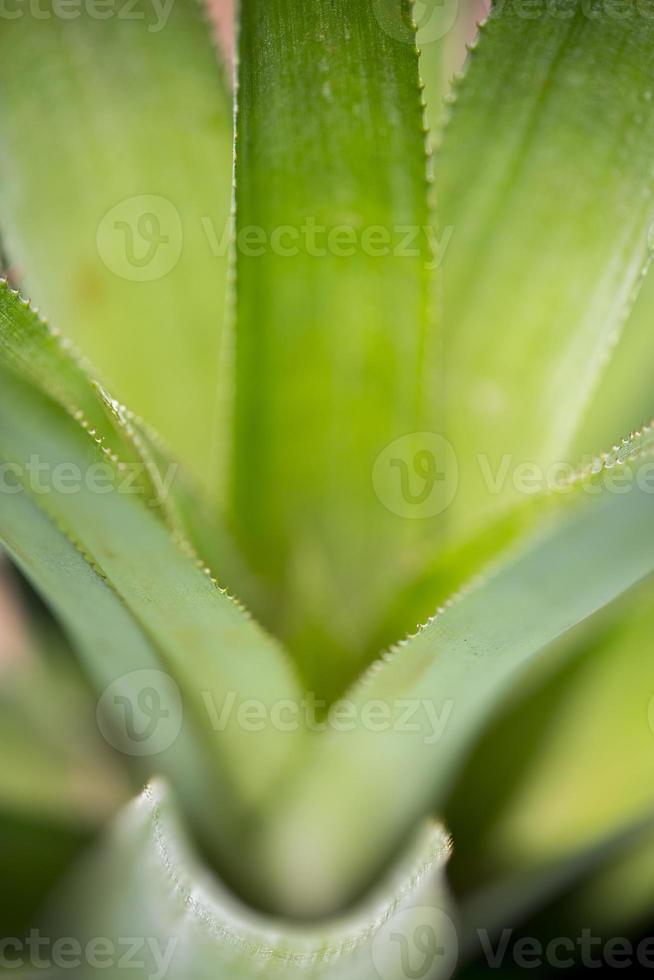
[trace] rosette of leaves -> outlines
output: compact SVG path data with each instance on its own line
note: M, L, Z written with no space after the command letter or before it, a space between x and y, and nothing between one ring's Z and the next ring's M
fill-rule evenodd
M606 889L631 891L633 922L651 899L635 868L649 853L652 800L647 706L628 724L652 672L643 653L650 625L654 522L649 255L653 211L654 3L496 2L448 95L443 67L456 61L463 11L442 3L417 25L404 0L241 0L234 85L226 80L205 14L193 0L159 6L140 1L126 9L85 7L68 17L57 4L1 21L0 225L7 278L0 287L0 535L4 549L55 621L37 645L38 683L21 681L0 712L7 750L0 793L6 841L52 840L47 875L25 868L20 923L2 950L27 972L35 965L29 930L38 927L50 973L120 976L127 960L141 977L425 978L450 975L472 951L475 927L499 928L569 892L568 909L589 908L582 884L593 872L595 909ZM622 781L614 801L593 765L591 730L613 704L604 744L608 778ZM448 894L445 869L453 838L455 901Z

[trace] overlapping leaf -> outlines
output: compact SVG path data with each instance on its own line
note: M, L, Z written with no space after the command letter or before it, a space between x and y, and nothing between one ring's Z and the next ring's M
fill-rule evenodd
M564 638L548 658L554 667L564 657L564 666L543 677L537 669L523 683L515 704L487 733L458 782L447 812L460 846L455 878L459 890L465 894L469 927L490 929L529 913L531 904L555 897L581 875L610 862L615 864L623 851L639 847L644 835L650 839L654 805L651 789L652 733L648 717L652 688L647 638L650 634L652 585L648 583L594 621ZM604 901L624 906L628 895L605 894ZM486 815L482 825L472 815L481 811ZM600 902L599 884L592 886Z
M0 675L0 836L0 876L13 884L0 895L0 919L3 936L15 935L30 922L30 918L68 864L78 854L102 822L108 818L127 796L128 784L95 727L94 700L65 662L42 663L35 654L51 654L50 643L30 644L31 657L3 666ZM3 630L8 620L3 616Z
M648 4L625 10L618 19L600 5L564 0L553 4L534 4L526 14L520 2L498 2L471 53L465 77L456 81L450 119L436 157L439 239L444 244L442 268L445 431L455 447L455 496L441 518L454 540L435 549L429 533L413 551L422 571L407 570L408 586L398 591L376 638L386 643L430 614L430 603L439 602L539 518L538 491L652 417L647 378L651 356L648 324L653 292L649 282L638 297L651 240L652 207L649 138L652 124ZM450 47L463 13L426 5L422 11L427 92L438 92L438 57ZM606 54L619 60L618 84L607 85ZM451 32L427 45L427 38L450 24ZM614 163L631 146L627 168ZM566 208L551 206L566 189ZM624 339L615 347L627 317Z
M252 912L240 904L217 880L209 878L186 838L171 790L158 781L127 807L73 881L57 897L47 934L73 936L83 947L96 935L107 937L116 951L127 936L142 937L134 975L144 979L153 975L192 976L197 980L226 976L233 980L248 980L252 976L290 980L308 975L319 980L367 980L380 969L389 980L403 980L400 936L410 942L414 929L429 929L431 915L443 930L438 938L443 950L432 949L424 977L435 980L454 966L458 954L456 931L447 913L443 874L449 851L449 840L436 825L412 846L402 862L389 874L366 903L338 920L306 928L292 927ZM103 971L108 980L123 976L116 961ZM71 975L86 977L90 968L86 963Z
M651 145L654 132L654 91L652 84L654 24L652 3L627 4L617 18L600 2L565 0L531 5L527 16L522 2L497 2L456 94L456 102L436 165L441 223L453 231L443 268L447 431L460 460L459 492L449 515L453 526L467 528L501 499L516 496L511 474L522 464L535 464L542 470L567 460L582 414L629 309L648 254L648 231L653 215ZM490 490L481 464L497 475L505 456L511 464L502 495Z
M422 812L443 802L457 768L524 665L557 638L654 571L652 462L641 457L653 449L649 431L594 468L598 471L573 485L558 512L481 582L443 609L428 624L384 661L352 692L347 710L349 726L334 725L315 747L311 768L300 774L283 798L271 841L265 842L266 860L275 868L280 860L293 869L293 857L319 838L324 863L316 864L299 903L319 910L342 903L375 869L377 863ZM296 908L297 894L285 895L281 899ZM621 477L615 477L615 467L625 466Z
M278 587L275 628L289 641L316 692L333 696L358 669L372 623L400 577L416 527L388 509L372 485L375 460L392 441L423 430L435 395L430 332L431 227L426 195L426 163L415 39L406 4L337 2L307 6L283 0L250 0L242 5L236 160L237 283L236 388L230 510L253 566Z
M582 420L576 442L576 455L592 453L595 446L616 441L623 432L637 429L654 416L654 402L652 381L654 370L654 276L649 270L642 288L629 315L619 342L611 354L593 397ZM654 244L654 230L650 228L650 239Z
M4 18L0 41L0 232L14 279L91 358L115 393L165 434L176 451L214 490L218 478L214 440L217 409L226 394L219 394L219 364L226 297L232 157L231 110L204 12L197 0L177 0L159 5L140 1L100 12L84 5L71 16L60 16L56 3L21 10L18 17Z
M361 892L396 846L434 804L442 805L460 763L524 666L539 652L654 570L650 431L606 457L559 499L513 512L490 527L479 551L473 532L488 501L478 456L497 469L503 454L545 468L567 456L607 352L628 311L647 251L647 227L652 215L650 145L654 122L651 0L616 21L596 2L553 0L532 23L518 3L498 3L461 93L440 161L442 225L453 232L446 262L444 348L449 415L442 422L458 454L462 481L450 515L470 544L437 557L416 585L416 611L434 586L460 579L511 541L520 545L355 687L342 717L310 747L273 725L248 732L242 715L228 712L223 726L209 710L245 699L268 719L275 704L298 705L301 694L278 648L209 578L185 543L189 529L201 541L192 495L161 484L171 460L147 426L87 380L84 370L6 289L0 290L0 460L10 481L0 496L0 531L5 546L65 622L99 691L131 671L168 672L180 689L185 716L178 735L157 754L156 765L172 780L197 828L231 878L257 899L294 915L332 913ZM391 478L375 483L375 461L390 448L391 475L416 463L422 431L441 427L430 312L434 239L427 202L416 52L405 4L329 2L307 10L287 0L247 0L242 11L239 127L237 135L238 324L230 514L250 561L265 582L261 610L291 646L316 689L332 696L365 658L380 618L401 622L387 601L415 564L414 541L432 537L390 504ZM204 902L203 871L179 867L161 835L168 802L147 796L125 817L83 891L90 929L125 928L138 905L142 928L167 922L197 974L228 962L235 976L251 977L261 953L283 972L331 969L331 940L298 946L269 923L245 937ZM163 273L149 291L123 284L109 302L74 252L74 276L62 283L49 236L39 234L42 213L56 231L61 199L44 180L45 203L11 197L8 238L36 292L82 336L85 310L104 348L123 299L139 317L156 291L152 324L167 323L179 343L179 323L207 311L206 298L180 299L180 273ZM156 263L181 238L164 230L166 185L160 184L124 212L107 199L96 245L108 269L131 280L145 257L107 245L109 232L140 233ZM104 135L116 111L104 101L101 35L84 21L77 30L38 26L30 43L33 55L64 41L53 79L63 90L85 70ZM14 87L1 156L15 189L18 162L27 160L30 188L44 158L40 134L22 144L15 123L35 96L7 30L0 45ZM150 413L196 461L207 453L208 424L187 444L180 419L207 417L205 385L198 386L195 408L183 417L159 377ZM179 97L154 100L179 125L180 104L190 94L200 116L209 103L202 89L210 64L190 57L192 81ZM160 43L150 42L142 70L162 72L178 42L165 25ZM133 86L145 43L119 29L113 39L130 37L124 86ZM184 6L173 20L187 55L201 34ZM184 393L201 360L212 378L216 362L204 342L189 355ZM114 481L106 494L88 485L88 472L105 464ZM89 230L81 213L102 217L85 190L71 226ZM215 536L213 566L221 581L230 539ZM211 163L220 155L207 126L197 150ZM77 491L62 488L62 463L84 477ZM336 962L336 976L369 976L369 961L354 967ZM397 255L397 235L411 232L417 253ZM183 218L205 199L185 184ZM132 143L144 160L155 157L143 131ZM132 496L118 480L132 465L139 468ZM34 481L33 460L45 468L45 488ZM185 249L177 267L190 279ZM138 375L121 373L124 392ZM113 372L124 371L122 343ZM626 488L611 476L629 472Z
M115 399L90 377L91 368L56 328L51 328L33 311L28 302L14 297L5 304L0 304L0 356L18 373L45 392L82 425L100 444L108 459L119 459L122 465L129 468L134 488L140 491L174 535L186 539L195 552L220 578L220 584L234 592L238 586L239 598L259 600L255 584L218 514L204 499L186 470L179 464L161 438L148 424ZM0 290L5 290L7 285L0 280Z
M3 461L3 492L0 496L2 540L70 629L99 691L121 679L135 671L148 671L151 679L166 671L181 690L189 718L179 719L179 738L172 738L158 764L172 767L186 801L205 836L221 855L233 850L228 843L237 813L253 808L294 749L292 737L277 730L258 736L239 720L240 700L253 701L264 709L279 700L299 696L283 653L214 582L172 535L113 451L106 455L101 432L80 424L74 404L65 409L25 379L17 349L7 324L27 314L19 298L5 288L0 291L0 327L3 337L0 453ZM164 699L163 710L169 714L177 709ZM229 707L223 723L219 723L224 705Z

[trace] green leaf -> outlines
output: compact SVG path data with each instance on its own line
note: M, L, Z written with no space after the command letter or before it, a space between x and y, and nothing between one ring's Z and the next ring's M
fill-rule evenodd
M278 977L287 980L304 977L326 980L369 980L380 968L386 980L403 980L400 938L412 939L414 929L439 930L440 952L428 946L425 977L436 980L439 965L446 977L456 961L456 930L447 912L443 875L450 844L441 827L435 826L421 836L365 903L340 919L305 928L269 920L243 906L203 866L185 838L173 796L164 784L156 782L124 811L76 877L57 898L47 935L72 937L84 947L92 937L105 936L117 950L126 937L142 938L139 959L142 968L132 975L139 978L159 975L164 962L166 975L208 980L223 976L235 980ZM108 980L120 977L123 972L115 962L101 973ZM71 976L96 976L92 964L86 963Z
M39 641L36 655L3 667L0 679L0 841L0 878L12 884L0 893L0 935L17 936L28 926L44 897L97 829L127 797L127 782L97 731L93 698L64 661L46 662L52 644Z
M554 935L576 936L592 922L594 929L626 929L631 932L639 923L634 911L651 890L651 875L647 878L649 868L644 863L642 876L634 875L632 882L640 890L634 893L622 887L620 896L610 889L595 894L598 901L592 900L596 885L630 864L635 853L650 863L652 858L652 814L646 822L628 826L603 841L545 865L524 868L504 878L500 877L460 901L460 938L466 957L474 958L482 952L488 935L497 935L509 922L517 928L528 921L530 934L550 938ZM596 911L604 904L606 918L600 920ZM580 908L585 897L586 907Z
M143 777L148 777L153 764L174 781L194 827L211 850L220 849L213 838L233 831L232 803L223 793L215 794L214 785L218 780L215 760L209 757L207 744L195 721L185 711L179 736L170 745L152 740L152 749L161 749L153 756L130 758L134 745L127 736L125 716L109 714L112 690L120 697L128 696L137 705L141 691L151 687L159 691L162 709L169 712L178 708L175 699L169 693L169 685L160 678L167 668L156 647L116 595L77 547L41 509L24 494L2 493L0 497L0 533L3 545L61 622L81 660L91 683L100 695L107 690L108 734L115 746L126 753L125 758L133 762Z
M371 625L401 577L417 528L386 508L373 489L374 460L394 440L425 429L435 391L431 351L431 228L427 197L426 160L415 38L404 3L354 3L342 0L302 5L283 0L250 0L241 7L239 88L236 145L237 270L234 439L230 485L232 518L252 566L278 588L274 627L289 643L314 691L331 696L360 668Z
M60 16L53 2L4 20L0 40L0 85L4 93L0 110L0 231L15 279L96 363L109 388L162 432L205 482L215 488L218 475L214 441L219 404L219 365L227 277L232 155L231 108L210 38L210 28L198 0L155 5L135 0L125 17L117 11L96 18L94 9L82 6L72 18ZM47 113L42 113L44 91L48 92Z
M430 534L415 549L417 573L414 569L412 577L407 574L407 581L389 602L370 648L373 659L383 649L396 642L397 637L409 635L432 615L435 607L444 603L456 592L486 568L490 562L500 560L515 544L560 507L561 496L547 492L550 488L543 487L531 491L524 499L501 509L477 531L436 547Z
M6 280L0 280L0 359L29 384L33 384L55 401L103 445L109 457L119 454L129 465L143 464L142 457L120 413L115 409L112 401L89 376L90 367L76 352L68 340L63 338L57 328L50 327L17 292L10 289ZM158 497L158 487L150 469L142 465L139 483L148 500L154 502Z
M341 905L368 879L408 827L428 809L443 803L458 767L524 667L539 651L654 571L654 524L652 520L651 463L639 460L653 449L651 430L593 468L593 474L568 487L561 506L507 558L441 610L426 626L374 667L348 698L348 726L336 722L314 747L313 758L282 795L269 835L262 841L263 865L278 870L283 864L295 884L294 861L320 843L320 861L314 861L311 879L304 878L302 891L275 897L289 907L324 911Z
M125 780L96 729L93 699L69 669L49 667L41 660L4 671L0 691L0 741L2 780L0 784L0 812L17 816L37 817L83 829L94 828L120 803L126 792Z
M420 74L425 87L426 116L431 133L435 136L440 132L446 111L446 101L449 94L452 81L463 66L467 52L467 44L475 38L477 24L484 19L487 13L487 0L467 0L466 4L456 0L437 0L413 6L412 11L417 27L417 43L420 50ZM390 6L393 0L376 0Z
M510 477L520 464L534 463L542 469L568 460L580 419L631 303L648 255L648 228L654 215L651 146L654 135L654 5L648 0L617 17L599 0L558 0L532 4L511 0L496 3L459 87L436 167L441 226L453 230L443 267L444 311L444 370L448 418L447 431L460 463L457 499L448 513L453 528L467 531L502 499L517 496ZM510 458L509 478L503 494L489 490L482 462L496 474L505 456Z
M237 864L228 828L239 836L244 832L242 813L252 813L295 749L293 733L242 724L239 708L244 699L265 709L290 698L298 700L298 688L282 652L212 580L179 538L174 539L120 459L105 454L102 440L7 366L11 361L6 352L0 355L3 397L0 403L0 452L4 490L0 495L0 538L74 634L99 691L123 678L114 713L127 696L138 705L144 683L136 671L147 670L152 688L152 671L170 675L159 692L173 724L178 717L181 729L166 758L187 790L186 803L214 848ZM0 332L11 342L2 325L25 309L15 295L0 289ZM179 688L188 717L183 726L174 692ZM220 724L224 706L229 710Z
M11 888L6 888L0 896L0 928L3 938L25 935L34 922L46 896L59 881L76 856L90 843L91 833L89 828L56 820L46 811L31 811L27 814L5 813L0 807L0 837L3 846L0 855L0 874L4 882L11 882Z
M652 394L652 378L654 374L654 335L652 331L652 317L654 309L654 276L649 272L630 312L622 335L616 348L612 352L603 374L582 421L576 443L577 457L592 452L594 447L617 441L624 432L637 429L654 417L654 398ZM650 230L650 240L654 243L654 230Z
M601 636L568 676L555 709L556 725L520 783L494 831L497 848L512 848L515 853L543 859L577 850L580 845L600 841L617 828L634 823L654 809L654 762L652 755L654 736L648 717L654 684L654 669L647 645L654 624L651 586L628 605L624 622ZM592 760L601 760L603 779L598 781Z
M256 578L245 561L222 517L199 492L197 486L186 471L178 465L166 443L145 422L123 406L114 407L119 426L136 445L141 460L147 471L153 474L155 500L160 501L168 525L177 535L181 534L186 537L196 555L230 594L236 595L250 609L259 612L270 607L271 598L260 579Z
M607 861L597 868L594 874L579 884L560 904L557 910L557 918L578 928L580 923L593 922L596 928L614 934L618 930L632 934L641 929L649 929L651 922L651 912L654 899L653 877L654 859L654 836L653 821L651 817L649 822L637 829L617 852Z
M570 662L517 704L490 731L474 755L471 769L459 782L449 816L458 833L462 865L457 875L465 880L478 925L488 926L488 916L509 921L525 903L525 880L571 879L607 860L608 843L626 838L632 828L651 826L654 809L653 775L654 673L648 647L653 622L651 582L603 615L590 636L574 632L568 641ZM485 813L483 828L471 815ZM502 904L497 901L498 879L503 893Z
M129 409L119 403L89 376L90 367L56 328L50 327L16 294L0 304L0 356L23 378L45 392L59 404L102 444L105 455L119 459L137 475L135 484L175 536L189 539L188 543L224 586L233 590L238 583L238 595L245 600L262 603L264 598L215 509L210 507L185 470L178 464L160 436ZM7 291L7 284L0 279L0 291Z
M28 633L26 618L23 614L14 581L9 569L9 564L4 558L0 550L0 619L3 624L3 629L0 635L0 678L5 670L30 659L31 653L31 645Z

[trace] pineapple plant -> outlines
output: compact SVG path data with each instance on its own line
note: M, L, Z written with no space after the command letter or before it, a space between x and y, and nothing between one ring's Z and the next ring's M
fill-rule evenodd
M654 462L650 253L654 215L654 3L650 0L496 0L491 4L389 0L240 0L231 79L229 34L217 43L208 12L194 0L44 3L0 14L0 229L4 277L0 285L0 539L8 561L1 655L0 867L7 885L0 909L2 967L22 975L209 979L436 980L471 970L562 965L613 965L616 930L639 930L652 908L654 672L648 655L654 563ZM585 939L589 924L607 932L598 963ZM531 918L535 935L520 944L511 937ZM648 950L634 942L627 955L641 966Z

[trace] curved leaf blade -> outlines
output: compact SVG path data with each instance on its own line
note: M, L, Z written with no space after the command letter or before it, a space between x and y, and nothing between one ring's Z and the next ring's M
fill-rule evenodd
M11 884L0 896L0 934L4 937L21 935L50 890L97 830L127 798L128 782L99 734L95 722L94 701L76 673L63 660L47 659L53 652L49 634L45 634L29 646L30 655L3 666L0 672L0 835L0 877ZM2 615L2 631L7 632L7 619Z
M275 895L282 902L322 911L341 904L367 879L413 821L445 799L457 767L525 664L558 637L594 613L654 571L654 531L651 463L640 458L652 452L651 430L604 463L609 467L571 487L566 505L525 540L486 577L441 610L427 625L374 667L348 698L350 727L333 726L314 748L312 762L289 786L261 846L276 889L280 862L288 864L319 840L323 859L302 894ZM611 482L615 467L624 465L628 487ZM370 705L377 713L369 724Z
M255 569L278 587L276 631L288 641L314 691L332 697L361 667L372 622L397 582L415 528L386 509L373 490L372 473L376 457L394 439L423 430L434 394L431 358L431 247L423 121L415 40L406 5L399 2L371 4L321 0L307 7L284 0L249 0L241 5L239 82L236 145L237 270L234 444L230 485L231 510L237 532Z
M72 18L60 16L56 4L45 3L38 11L24 10L18 18L5 18L0 36L0 84L4 94L0 111L0 230L16 281L93 360L109 388L171 440L176 452L213 490L218 481L215 435L228 265L232 156L232 111L202 5L194 0L155 5L135 0L126 12L116 9L97 17L94 9L81 7ZM48 111L43 113L43 92L48 91Z
M521 463L535 463L543 469L567 460L584 410L629 309L648 256L648 229L654 215L651 156L654 121L653 57L654 4L625 5L625 16L614 17L603 3L562 0L529 6L510 1L495 3L457 94L436 166L441 223L454 229L443 267L444 311L444 355L448 433L460 460L459 492L448 516L459 531L496 506L501 497L488 491L480 460L496 473L506 455L513 471ZM509 479L506 494L516 496Z
M536 887L561 879L569 884L605 865L632 835L633 828L641 828L650 840L654 811L651 710L654 672L648 650L653 615L651 582L603 615L592 630L574 631L567 641L573 650L565 651L566 664L534 691L523 697L493 728L473 756L471 768L457 787L449 816L458 831L463 860L458 879L467 879L470 925L485 926L516 914L524 903L524 880L531 879ZM470 810L486 813L483 830L471 825ZM492 789L482 774L494 773ZM602 780L597 780L597 760L601 760Z
M368 980L379 968L389 980L401 980L405 976L398 953L399 943L390 934L411 936L414 928L446 926L439 939L449 947L426 965L425 979L437 980L439 964L452 966L456 958L456 930L447 913L443 874L450 844L441 827L434 827L414 844L400 867L395 867L368 900L338 920L304 928L261 916L239 903L199 861L185 837L172 793L158 780L125 809L89 860L57 899L49 935L73 936L84 946L89 938L102 934L118 945L126 936L143 938L142 966L136 977L149 977L165 961L167 975L210 980L222 975L233 980L310 977L321 980ZM109 980L123 975L117 965L101 972ZM93 967L86 964L72 976L96 976Z
M622 335L606 366L596 390L582 420L576 441L576 452L579 457L593 452L595 447L617 441L625 431L636 430L654 416L654 398L652 394L652 378L654 374L654 335L652 331L652 322L654 314L654 275L648 273L642 288L627 319ZM654 229L649 237L654 243Z
M6 294L0 302L0 357L21 377L47 394L101 443L103 452L111 459L118 459L136 475L135 484L173 534L187 541L187 549L196 553L225 587L234 591L237 584L239 596L248 601L263 602L258 587L215 509L210 506L189 475L177 462L159 434L129 409L119 403L93 379L89 365L59 331L46 323L16 291L12 293L5 280L0 280L0 292Z
M219 853L235 860L229 834L221 835L219 827L224 821L238 835L246 831L241 816L252 812L295 750L295 732L241 723L241 701L255 702L270 721L272 705L300 698L299 689L283 652L217 584L160 519L120 458L106 453L101 438L9 366L17 362L6 352L13 349L10 332L3 328L0 363L3 396L0 400L0 457L3 465L0 498L0 537L72 631L99 690L137 669L168 673L182 693L191 721L171 747L171 762L187 791L188 803ZM26 311L18 297L5 289L0 290L1 323Z

